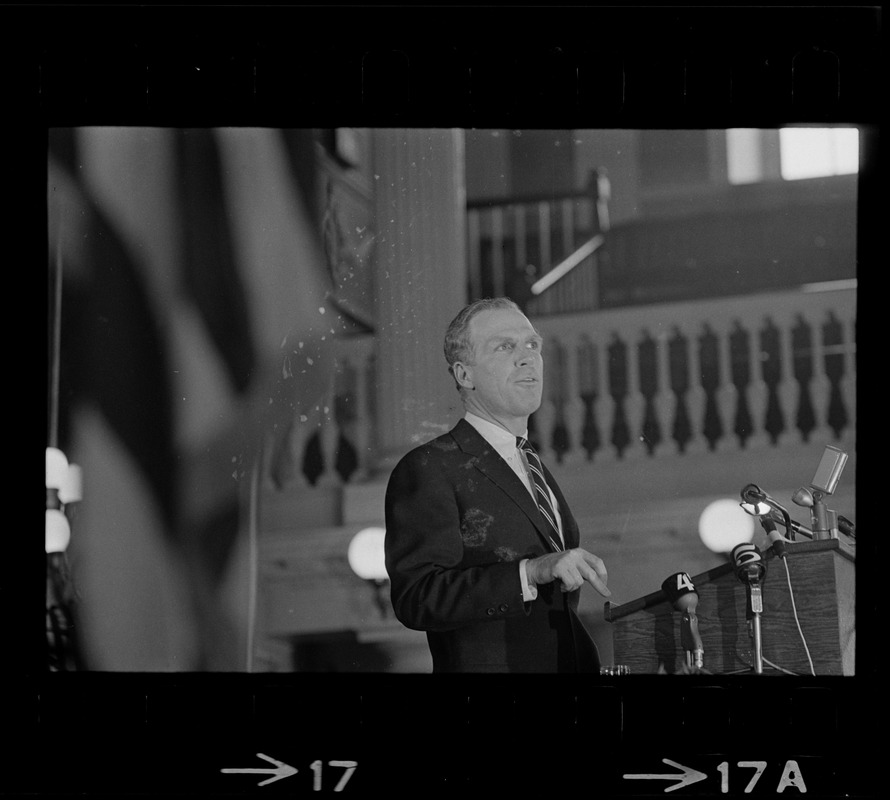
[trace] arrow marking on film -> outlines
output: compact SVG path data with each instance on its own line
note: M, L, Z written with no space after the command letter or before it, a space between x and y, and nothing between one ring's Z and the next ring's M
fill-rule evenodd
M265 755L257 752L257 756L275 765L276 769L262 768L225 768L220 771L224 773L273 774L273 776L259 783L258 786L262 786L292 775L298 772L297 768L291 766Z
M656 774L652 773L638 774L623 774L624 779L652 779L675 780L679 781L674 785L667 787L664 791L669 792L705 779L707 774L687 767L669 759L665 758L662 762L681 770L681 774L674 773L670 774Z

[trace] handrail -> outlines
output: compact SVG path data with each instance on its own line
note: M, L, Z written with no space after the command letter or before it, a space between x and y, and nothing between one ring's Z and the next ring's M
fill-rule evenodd
M578 249L549 271L531 286L531 294L536 296L542 293L566 275L586 258L598 250L605 242L603 235L597 234L582 245Z
M563 191L556 195L551 192L531 192L506 196L492 196L467 200L466 205L467 210L477 210L495 207L503 207L519 205L536 205L542 203L551 203L558 202L568 199L587 199L591 197L591 190L586 188Z

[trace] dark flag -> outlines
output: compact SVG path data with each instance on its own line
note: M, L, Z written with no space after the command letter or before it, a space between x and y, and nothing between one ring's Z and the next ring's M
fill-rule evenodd
M300 132L286 145L282 131L267 129L82 128L50 131L48 204L50 265L62 260L59 447L83 469L83 490L69 548L71 576L77 590L80 641L88 668L106 670L236 670L250 667L254 611L251 567L252 527L266 453L278 449L297 419L310 422L331 381L334 361L328 350L340 323L327 302L328 288L316 223L287 147L313 147L310 132Z

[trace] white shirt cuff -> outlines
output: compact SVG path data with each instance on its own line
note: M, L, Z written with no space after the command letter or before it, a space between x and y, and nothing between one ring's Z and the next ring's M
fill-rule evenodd
M526 570L526 564L529 559L525 558L520 561L519 566L523 601L527 602L536 599L538 594L537 587L529 584L528 582Z

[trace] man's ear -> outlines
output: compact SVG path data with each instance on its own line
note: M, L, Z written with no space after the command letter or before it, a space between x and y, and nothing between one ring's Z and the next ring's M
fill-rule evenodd
M459 386L463 389L472 390L474 387L471 372L464 363L456 362L452 366L452 372L455 379Z

